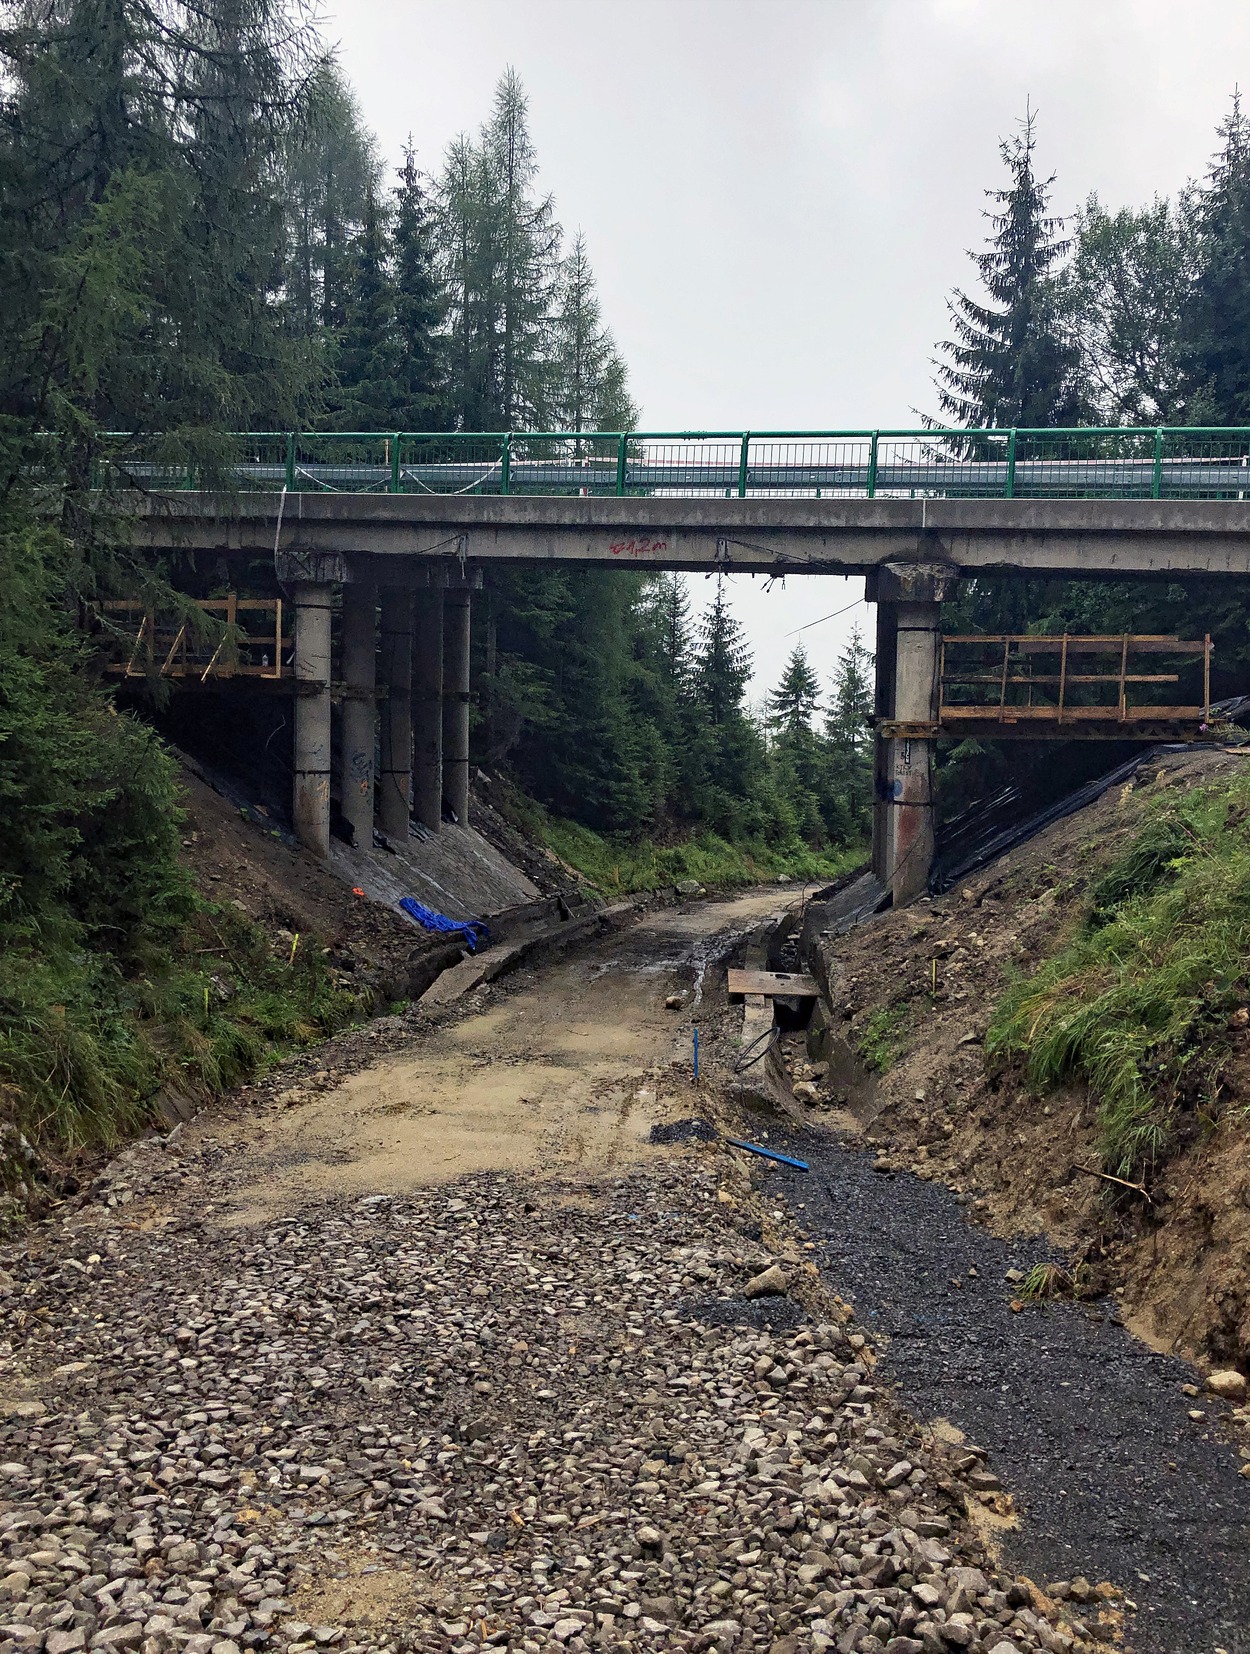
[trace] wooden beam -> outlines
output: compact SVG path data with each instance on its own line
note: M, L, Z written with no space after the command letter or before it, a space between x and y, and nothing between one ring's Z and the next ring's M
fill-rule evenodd
M820 990L814 979L803 973L777 972L731 968L728 972L728 991L730 996L753 995L776 997L817 998Z

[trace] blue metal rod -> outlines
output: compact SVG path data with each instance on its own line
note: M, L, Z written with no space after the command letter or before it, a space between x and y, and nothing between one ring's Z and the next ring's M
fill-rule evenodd
M810 1170L809 1164L803 1160L744 1141L727 1138L723 1139L726 1144L805 1172Z

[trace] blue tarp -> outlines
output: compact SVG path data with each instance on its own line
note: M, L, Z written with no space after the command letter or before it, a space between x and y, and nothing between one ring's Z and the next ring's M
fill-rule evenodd
M489 940L489 929L482 921L470 920L457 921L423 905L413 897L403 897L398 904L400 908L424 927L430 930L451 934L462 934L470 952L475 952L481 942Z

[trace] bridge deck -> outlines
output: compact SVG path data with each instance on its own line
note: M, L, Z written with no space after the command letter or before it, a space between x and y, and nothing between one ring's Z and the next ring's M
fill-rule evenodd
M133 543L251 555L280 553L291 561L291 579L400 578L395 559L414 565L456 559L612 564L644 569L731 570L778 575L794 573L860 574L897 560L942 562L970 574L995 570L1102 578L1151 574L1250 575L1250 501L1218 500L776 498L539 496L319 493L215 493L183 492L133 494L123 501L118 530Z

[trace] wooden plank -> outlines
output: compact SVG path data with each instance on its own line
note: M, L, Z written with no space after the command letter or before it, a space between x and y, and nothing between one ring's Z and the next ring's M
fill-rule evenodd
M805 974L731 968L728 972L728 991L730 995L754 995L809 998L818 998L819 989L814 979Z

